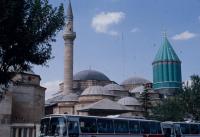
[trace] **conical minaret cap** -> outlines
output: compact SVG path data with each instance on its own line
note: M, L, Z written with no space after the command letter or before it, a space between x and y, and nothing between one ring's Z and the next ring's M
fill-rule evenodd
M161 46L157 53L155 58L153 62L154 63L162 61L170 61L181 62L176 53L172 47L170 43L167 38L166 33L164 37L163 36L163 41Z
M71 3L71 1L69 0L68 4L69 3L68 5L67 14L68 19L69 18L73 18L73 13Z

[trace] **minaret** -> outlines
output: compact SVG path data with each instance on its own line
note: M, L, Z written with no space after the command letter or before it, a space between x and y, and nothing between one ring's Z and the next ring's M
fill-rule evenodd
M153 66L153 86L154 90L166 95L174 94L172 93L182 87L181 68L181 62L176 53L172 47L169 41L168 41L166 33L164 33L162 45L161 46L157 53L155 58L152 64Z
M76 33L73 30L73 14L70 0L69 1L67 12L67 20L63 36L65 45L64 52L64 89L63 94L66 95L72 92L73 84L73 41L74 41L76 37Z

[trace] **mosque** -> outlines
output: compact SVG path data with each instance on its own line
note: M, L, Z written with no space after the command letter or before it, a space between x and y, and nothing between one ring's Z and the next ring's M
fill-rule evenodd
M153 68L153 82L141 77L132 77L128 78L121 83L120 84L109 78L101 72L94 70L83 70L73 75L73 43L76 37L76 34L73 29L73 15L71 3L69 0L66 26L63 34L65 50L64 51L65 55L64 60L64 79L62 84L61 82L59 91L51 98L45 101L45 88L40 85L40 76L31 72L17 73L12 79L13 83L5 93L0 93L0 136L5 137L15 136L16 137L32 137L39 136L37 131L38 131L40 119L46 114L64 114L87 115L105 116L110 115L137 116L145 116L145 111L151 113L151 108L157 105L161 101L163 97L171 96L174 92L182 87L181 68L181 62L172 47L166 36L163 39L162 44L155 57L152 64ZM146 101L146 97L148 97L148 104Z
M63 36L65 48L64 53L65 54L64 61L64 81L59 85L60 87L59 91L50 99L46 100L45 105L45 114L64 114L87 115L91 115L102 116L113 115L136 116L144 116L145 109L144 104L144 100L143 93L147 93L149 98L150 105L146 106L149 112L152 107L159 103L162 98L168 96L173 95L174 92L182 87L181 68L181 62L172 47L166 36L163 39L162 45L158 51L154 60L152 64L153 68L153 82L141 77L131 77L125 80L121 84L117 83L109 78L103 73L95 70L84 70L77 73L73 75L73 43L76 37L76 34L73 30L73 15L72 8L70 0L67 11L67 20L66 25Z

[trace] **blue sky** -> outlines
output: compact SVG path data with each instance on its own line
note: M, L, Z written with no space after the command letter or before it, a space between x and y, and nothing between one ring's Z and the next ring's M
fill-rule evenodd
M105 73L110 79L119 83L131 76L139 76L147 79L152 80L152 66L151 64L162 42L162 32L166 30L169 40L182 62L182 73L183 81L188 79L193 74L200 74L200 65L198 61L200 58L199 50L200 52L200 0L71 0L74 14L74 29L77 33L77 37L74 44L74 73L90 68ZM53 49L52 53L55 58L49 61L47 68L38 66L34 67L34 72L42 77L42 85L48 87L48 91L57 89L58 83L63 80L63 56L64 42L62 38L62 31L57 34L57 42L53 43ZM66 10L68 1L66 0L50 0L53 6L57 6L61 3L64 3Z

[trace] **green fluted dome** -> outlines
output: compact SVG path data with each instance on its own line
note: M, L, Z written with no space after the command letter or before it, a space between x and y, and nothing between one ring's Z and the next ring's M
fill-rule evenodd
M153 65L153 86L154 90L167 89L177 89L182 87L181 68L181 62L177 55L173 49L167 38L165 37L161 46L157 53L152 65Z
M180 62L180 60L176 54L174 50L166 37L165 37L163 41L163 43L159 50L158 51L155 58L153 62L156 63L154 62L165 61L175 61Z

